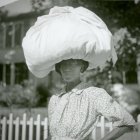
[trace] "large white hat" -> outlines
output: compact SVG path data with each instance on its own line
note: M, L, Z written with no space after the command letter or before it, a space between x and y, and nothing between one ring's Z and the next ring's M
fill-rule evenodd
M49 14L39 17L34 25L27 31L26 35L23 40L22 44L27 65L29 69L35 76L40 77L44 77L51 71L55 69L55 64L63 60L70 59L82 59L89 62L89 66L88 69L92 69L98 67L104 68L106 61L112 59L114 65L118 57L117 56L112 43L112 35L103 21L94 13L85 8L81 7L75 8L67 6L65 7L55 7L51 9Z

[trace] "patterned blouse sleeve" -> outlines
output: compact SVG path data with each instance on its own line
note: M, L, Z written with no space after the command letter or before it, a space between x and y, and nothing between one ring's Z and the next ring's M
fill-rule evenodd
M96 93L95 104L96 111L100 114L106 117L108 120L113 122L113 126L116 127L130 125L135 125L135 122L132 116L121 106L114 100L113 99L104 89L102 89Z
M48 119L50 119L56 105L56 96L54 94L50 99L48 106Z

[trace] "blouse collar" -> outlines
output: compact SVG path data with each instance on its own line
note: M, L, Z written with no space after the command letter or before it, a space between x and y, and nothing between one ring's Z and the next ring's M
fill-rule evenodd
M64 94L69 93L75 93L76 95L80 95L83 91L84 90L89 87L93 85L92 84L88 82L81 82L81 83L74 87L71 91L67 92L66 91L66 86L65 86L61 89L59 94L58 95L59 97Z

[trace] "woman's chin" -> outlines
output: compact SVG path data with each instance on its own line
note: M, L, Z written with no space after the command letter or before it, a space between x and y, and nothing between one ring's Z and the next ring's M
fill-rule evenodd
M70 79L66 78L68 79L64 79L65 82L72 82L74 80Z
M65 77L63 80L66 82L73 82L74 80L70 77Z

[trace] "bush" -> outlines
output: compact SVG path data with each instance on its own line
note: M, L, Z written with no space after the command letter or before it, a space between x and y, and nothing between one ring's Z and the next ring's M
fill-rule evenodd
M130 113L132 114L135 119L137 119L137 115L140 114L140 91L138 91L138 90L131 87L129 86L131 85L115 84L114 84L111 89L112 95L119 103L121 105Z
M37 95L35 84L34 86L33 81L29 80L31 81L24 81L22 85L18 85L18 84L13 86L9 86L3 87L5 86L0 86L0 106L9 107L35 107L38 102L39 98L38 93Z

